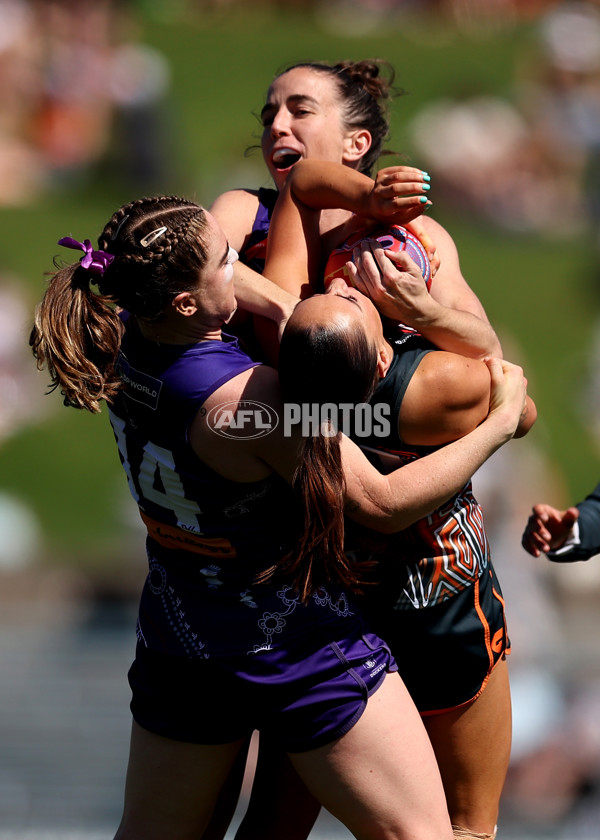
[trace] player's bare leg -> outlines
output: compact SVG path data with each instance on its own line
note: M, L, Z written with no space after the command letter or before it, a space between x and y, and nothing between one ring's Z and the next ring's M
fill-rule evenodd
M304 840L308 837L321 809L321 805L308 790L294 769L288 756L261 734L259 741L258 759L248 809L235 835L235 840L254 840L259 837L263 840Z
M309 789L333 815L340 819L358 840L452 840L453 836L440 777L434 754L419 714L398 674L388 674L382 686L370 697L364 714L346 735L327 746L307 752L290 754L291 761Z
M454 835L461 838L494 837L498 816L499 803L509 763L511 742L511 704L507 663L504 659L495 667L486 687L478 699L463 709L442 714L425 716L424 722L436 754L445 789L452 825L468 833Z
M239 800L247 764L250 739L248 739L245 749L241 749L230 772L227 780L218 797L212 817L206 829L198 840L223 840L228 830L236 810Z
M145 730L133 722L129 764L127 774L123 818L114 840L197 840L209 823L220 792L227 779L237 756L246 743L246 739L223 745L199 745L168 739Z

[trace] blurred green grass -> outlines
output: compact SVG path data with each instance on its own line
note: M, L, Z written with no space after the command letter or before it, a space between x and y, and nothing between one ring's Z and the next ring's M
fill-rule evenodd
M479 29L460 35L445 25L409 21L404 27L379 25L376 32L347 38L321 30L310 15L258 7L237 9L235 14L197 12L191 19L175 22L146 16L142 39L162 51L171 64L172 82L167 111L172 159L169 173L152 191L185 194L207 204L226 187L268 183L258 152L245 157L245 150L258 140L257 114L271 78L278 69L297 60L383 57L396 67L398 85L408 92L393 105L391 148L411 154L405 127L410 118L431 99L469 91L512 96L515 68L532 36L531 25ZM434 206L433 215L451 230L458 247L464 274L483 301L491 319L511 351L510 356L525 366L540 417L530 436L564 474L566 496L577 500L598 481L598 456L579 409L598 312L598 258L591 242L583 236L569 241L506 234L461 218L451 206ZM106 415L94 417L62 408L57 394L46 397L54 410L4 442L0 456L0 489L13 493L30 503L42 523L48 557L81 562L117 562L128 532L123 515L124 482ZM50 271L60 235L95 238L113 209L139 194L121 172L104 165L73 190L61 189L28 207L0 209L0 263L3 272L23 279L32 307L44 288L44 272ZM40 391L48 379L41 373ZM23 324L24 342L29 327Z

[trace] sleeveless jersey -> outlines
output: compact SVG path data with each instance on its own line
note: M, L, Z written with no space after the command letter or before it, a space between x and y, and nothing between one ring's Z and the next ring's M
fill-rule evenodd
M222 341L211 340L189 345L160 345L143 339L133 320L124 316L126 326L117 368L125 384L109 407L109 415L130 490L148 530L147 549L150 570L141 597L137 638L149 647L170 653L203 657L254 652L270 649L307 630L353 614L344 596L321 591L304 607L283 582L255 585L255 575L277 563L289 549L297 531L297 503L288 484L275 474L261 481L244 483L225 479L200 460L187 441L188 426L207 398L228 380L256 365L239 347L237 339L224 335Z
M482 511L473 494L470 480L454 497L431 514L399 533L384 537L363 537L363 530L349 527L350 539L363 541L367 549L377 554L380 560L377 574L382 583L374 597L383 604L396 609L417 610L436 605L457 594L473 584L489 565L489 547L484 528ZM408 463L439 448L406 444L398 434L398 417L403 397L414 371L425 354L437 349L420 335L402 334L390 340L394 348L394 356L389 370L378 386L370 401L372 405L384 404L391 422L391 434L383 440L376 437L355 439L372 462L383 472L389 472L401 463ZM392 460L385 454L397 456Z
M395 609L419 609L437 604L462 591L477 579L489 563L489 548L484 529L482 511L473 494L469 481L456 496L432 514L396 535L383 537L346 520L347 550L373 551L382 558L389 555L389 562L383 562L378 572L384 574L383 585L378 587L380 595L393 596ZM405 464L434 451L437 447L409 446L399 438L397 421L403 397L414 371L425 353L437 349L410 326L398 323L390 340L394 349L394 357L389 372L379 383L370 404L383 404L391 418L391 436L385 439L385 447L379 437L368 439L355 436L355 440L380 471L390 471L398 466L398 459ZM420 267L427 287L432 282L429 262L421 242L404 229L393 226L378 231L384 247L406 248ZM259 209L253 226L251 255L264 254L271 212L277 197L277 192L264 190L259 193ZM365 234L360 232L354 234L331 255L325 271L335 277L355 243ZM385 452L395 457L386 464L381 461Z
M240 253L240 259L249 267L261 274L264 269L268 233L272 212L279 193L273 189L260 188L258 194L259 206L247 244Z

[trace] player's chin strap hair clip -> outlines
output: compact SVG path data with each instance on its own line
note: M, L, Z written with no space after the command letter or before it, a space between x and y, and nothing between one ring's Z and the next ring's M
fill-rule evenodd
M140 246L146 248L155 241L167 231L167 226L162 226L150 232L150 233L140 240Z
M93 274L102 275L114 259L114 255L101 250L93 250L90 240L85 239L82 243L70 237L65 237L58 241L59 245L69 248L84 251L84 255L80 261L81 266Z

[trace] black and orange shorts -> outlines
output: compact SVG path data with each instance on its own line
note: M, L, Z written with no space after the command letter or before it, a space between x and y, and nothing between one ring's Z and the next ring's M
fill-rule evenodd
M395 610L389 607L369 610L370 618L374 628L388 643L397 662L400 675L421 714L433 714L458 708L476 699L485 686L494 668L510 651L502 592L491 562L477 581L459 593L434 606L417 609Z

